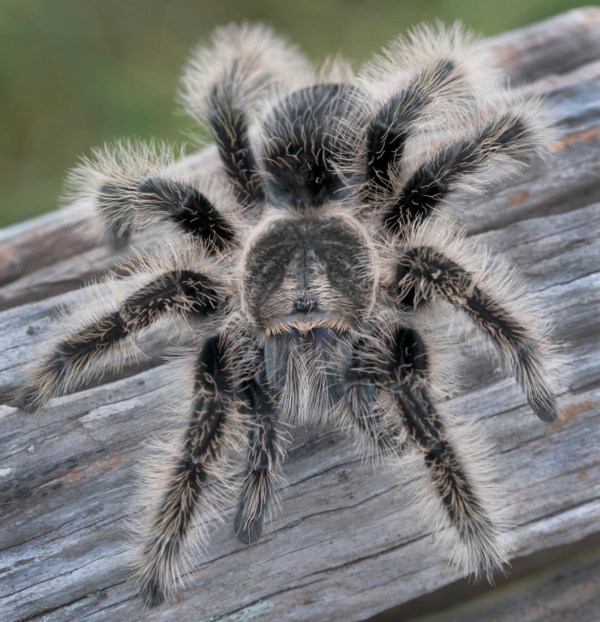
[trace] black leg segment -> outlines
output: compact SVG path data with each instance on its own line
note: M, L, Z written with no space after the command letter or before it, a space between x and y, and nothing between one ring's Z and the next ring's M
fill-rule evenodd
M491 122L480 131L471 137L461 140L439 150L416 170L404 185L396 198L392 200L384 215L384 222L387 228L394 233L399 232L406 224L427 218L459 183L467 181L477 184L476 176L490 166L490 160L500 157L518 162L527 162L534 153L528 130L525 124L516 116L509 114Z
M149 537L143 549L137 578L140 591L147 606L159 605L171 591L190 557L190 549L194 550L194 523L201 505L209 508L220 495L219 485L225 484L219 476L219 465L226 457L232 437L232 428L236 426L233 404L233 381L228 372L228 362L225 342L217 336L207 342L197 359L195 378L196 397L193 404L188 426L183 439L179 456L173 462L164 494L154 513L149 531Z
M58 343L23 390L19 398L19 407L26 411L34 411L50 397L64 394L76 380L75 376L79 373L82 381L102 373L101 368L94 370L93 363L130 337L149 327L169 312L199 317L204 317L216 313L221 302L216 283L204 274L190 271L173 271L162 274L141 288L123 302L118 310L103 316Z
M398 274L402 276L403 281L399 283L399 291L417 292L420 299L429 300L438 295L466 314L493 343L509 364L512 372L525 393L532 409L542 421L555 421L558 416L558 407L549 379L551 375L547 370L545 352L549 347L543 336L506 309L478 286L471 274L439 251L429 247L407 249L400 257Z
M264 192L258 173L258 165L250 143L249 132L249 125L246 113L235 90L241 77L236 76L239 64L234 62L231 74L226 76L214 88L209 98L208 119L224 168L238 193L240 202L249 207L264 200Z
M205 242L210 251L222 251L232 242L235 236L233 227L204 194L197 189L189 185L163 178L155 177L149 177L141 182L138 187L138 201L135 209L174 223L183 232Z
M429 393L426 375L427 357L423 343L419 335L413 329L399 329L396 335L394 351L396 367L390 378L389 389L395 397L399 416L412 442L422 453L432 483L442 503L448 518L465 550L471 571L478 575L486 575L490 580L494 571L501 570L506 553L501 538L502 530L494 522L468 475L454 446L441 416L437 411Z
M442 60L431 68L423 72L403 90L395 94L378 109L366 127L366 160L365 183L362 189L363 198L373 202L390 197L392 190L390 174L398 174L404 154L405 145L414 130L415 124L427 111L440 88L447 88L458 78L455 64L449 60Z
M274 403L267 385L264 371L261 371L254 380L250 382L242 389L241 396L244 402L248 418L248 468L238 503L238 508L235 520L235 529L238 539L247 544L255 543L261 536L266 515L272 502L276 483L282 479L279 473L281 463L285 460L285 448L287 441L282 432L281 425L278 419Z

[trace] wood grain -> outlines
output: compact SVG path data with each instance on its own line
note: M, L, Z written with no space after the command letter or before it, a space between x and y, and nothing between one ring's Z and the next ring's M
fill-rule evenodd
M489 622L563 622L573 620L580 622L598 622L600 607L600 548L583 555L580 559L559 567L553 567L544 570L516 586L501 590L489 596L481 602L472 603L451 612L430 618L428 622L478 622L482 620Z
M50 315L87 279L112 267L118 259L111 250L93 245L74 233L66 212L56 212L0 232L0 352L0 396L0 498L2 502L0 581L0 617L3 621L48 620L157 620L204 621L359 620L455 581L460 575L445 564L404 488L411 475L378 472L363 465L351 442L337 431L297 430L285 472L290 486L283 494L283 510L260 543L246 548L233 538L231 509L224 524L215 525L210 550L174 603L144 612L128 578L122 520L129 514L136 462L146 438L165 430L170 390L158 339L148 338L144 346L153 357L142 371L127 367L124 376L55 401L43 412L28 416L7 404L11 393L22 380L24 365L33 354L32 345L47 329ZM544 427L530 412L516 386L476 349L472 333L467 333L461 346L465 367L463 388L447 404L452 411L474 421L492 441L518 525L519 556L580 539L600 530L600 204L600 9L581 9L502 36L491 42L515 81L536 80L525 88L545 93L555 107L562 138L549 163L464 208L470 233L499 255L519 264L542 306L556 318L556 335L568 343L573 363L572 392L564 398L568 417L562 422ZM214 166L214 151L210 149L185 165L196 167Z

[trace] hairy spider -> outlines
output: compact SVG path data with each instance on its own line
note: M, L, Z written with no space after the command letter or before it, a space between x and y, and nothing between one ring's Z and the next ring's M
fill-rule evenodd
M208 518L220 515L237 495L236 534L246 544L258 540L278 489L292 425L325 423L350 429L370 454L398 466L409 456L419 456L423 477L417 494L427 501L425 520L444 537L450 558L467 572L489 577L502 567L513 549L509 523L502 511L485 451L478 450L439 404L450 388L446 371L458 363L456 349L441 348L441 328L454 310L466 315L505 361L540 420L553 421L560 415L555 396L562 389L564 372L560 350L549 340L547 323L531 304L512 269L491 260L488 253L468 241L449 215L466 191L482 191L549 152L550 134L540 101L508 89L483 44L458 26L415 29L408 39L398 39L355 74L343 60L333 59L317 72L296 51L260 25L218 29L210 47L197 49L183 76L182 99L188 111L211 129L220 157L220 169L198 173L175 164L174 150L165 144L124 142L96 151L71 174L77 206L94 206L85 223L95 222L114 243L126 243L134 231L158 225L168 237L161 250L146 253L132 277L107 280L85 290L68 334L59 332L36 363L20 396L20 406L31 411L116 367L132 353L136 334L158 324L186 346L189 389L179 389L188 427L154 453L142 502L136 574L145 603L155 605L173 592L182 575L190 571L203 544Z

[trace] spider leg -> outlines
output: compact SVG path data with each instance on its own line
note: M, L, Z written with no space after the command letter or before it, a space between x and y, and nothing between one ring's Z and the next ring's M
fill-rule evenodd
M393 182L395 186L394 195L385 207L383 217L385 226L394 233L398 233L407 225L429 218L448 196L451 191L460 187L474 190L483 187L493 179L499 180L520 165L524 165L543 155L547 147L544 130L536 118L536 102L532 99L529 112L525 101L511 109L492 115L474 132L465 133L460 139L438 145L404 182L396 172Z
M503 527L494 523L468 474L463 462L452 442L441 415L437 411L429 393L425 372L423 343L415 330L399 330L396 347L397 366L389 386L396 398L399 413L412 441L422 453L430 476L451 522L460 540L466 548L467 566L477 576L484 574L490 580L495 570L501 570L508 552L502 538Z
M375 456L388 457L397 456L406 450L406 432L397 417L389 392L381 389L390 367L387 361L375 360L366 355L368 350L364 343L354 345L351 365L341 383L342 395L345 406L344 413L350 428L353 429L359 441L365 441L376 452Z
M412 138L424 132L447 128L448 108L458 111L470 108L478 97L477 92L494 90L499 85L494 66L494 60L476 38L457 23L449 28L420 28L413 30L408 39L400 37L363 67L358 77L360 89L356 91L363 112L347 129L347 151L351 162L350 169L361 178L357 191L359 200L366 205L384 207L394 198L397 180L406 167L407 145Z
M167 172L175 160L173 149L166 144L120 141L111 146L94 150L92 158L83 158L81 164L70 173L71 198L76 203L83 200L91 203L111 241L117 245L126 243L134 230L148 227L163 222L170 223L178 231L204 243L209 251L218 252L228 247L235 237L233 225L215 205L228 199L226 190L207 179L189 180Z
M170 312L180 316L203 318L212 315L218 310L222 297L216 281L208 275L190 270L177 269L152 276L145 284L127 298L112 312L99 314L79 328L53 345L44 358L36 364L18 398L18 406L29 413L38 409L50 398L68 393L74 386L88 379L102 375L103 367L95 364L105 355L115 352L127 339L148 328Z
M408 328L397 328L387 344L388 349L373 367L373 359L366 356L364 351L357 353L357 361L364 357L362 367L371 371L362 374L364 383L369 383L372 390L378 390L391 398L386 415L387 421L379 417L368 419L372 430L375 422L376 435L368 434L387 457L400 456L412 447L417 449L424 459L435 496L440 500L443 510L438 526L442 527L449 521L456 535L450 552L457 562L476 575L484 574L490 579L494 571L501 569L509 551L508 541L505 535L506 525L499 514L494 513L494 505L482 495L485 488L473 476L467 453L459 455L441 415L436 409L428 387L429 359L422 340L416 331ZM361 416L354 409L354 416ZM428 515L429 521L436 516ZM368 409L368 401L363 405Z
M393 194L392 178L397 172L403 158L406 144L418 125L419 121L427 114L433 101L440 97L456 83L460 82L460 70L451 59L439 59L429 67L423 70L401 90L391 96L375 110L365 129L364 160L366 164L364 181L359 191L361 198L367 202L377 204L389 202Z
M248 438L248 466L239 499L235 523L235 529L238 539L247 544L255 543L261 536L265 518L275 494L275 485L282 480L279 468L286 456L287 437L283 433L263 372L259 376L247 385L242 393L249 415Z
M143 537L135 575L142 596L147 606L157 606L173 591L183 575L191 569L201 548L208 514L215 517L231 499L233 474L228 463L230 451L238 450L243 438L243 427L237 409L233 391L234 383L228 372L227 343L222 337L217 336L207 341L197 359L195 371L195 395L187 428L177 450L169 447L167 465L157 460L154 470L159 482L159 493L150 489L147 493L154 494L152 506L139 524ZM165 465L170 469L165 479Z
M424 244L409 246L400 253L397 270L397 278L400 302L416 304L439 297L467 315L490 340L508 363L513 374L526 395L532 409L541 420L549 422L557 419L559 415L554 389L558 383L562 363L556 352L556 348L549 339L539 321L517 310L510 311L486 289L481 280L450 257L441 248ZM491 282L491 289L501 296L519 303L513 276L483 271Z
M382 213L384 225L395 234L404 226L429 217L451 191L459 187L476 191L547 152L549 141L548 124L536 98L514 95L499 79L494 70L495 60L480 43L456 25L448 30L426 28L413 33L411 42L399 39L367 65L360 74L358 96L363 92L369 95L362 102L362 115L346 129L350 179L358 174L357 198L359 202Z
M248 110L278 90L292 83L307 71L307 64L296 50L277 37L267 28L260 26L230 26L216 31L211 47L198 47L184 72L182 98L187 111L200 122L208 122L226 172L235 187L241 203L249 207L264 200L264 191L258 173L258 163L251 144Z
M264 191L258 175L258 164L250 142L249 133L249 121L241 103L236 96L236 75L235 70L230 74L223 77L223 81L215 86L210 96L208 117L213 136L217 145L222 162L226 172L237 190L240 202L247 205L251 205L264 201Z

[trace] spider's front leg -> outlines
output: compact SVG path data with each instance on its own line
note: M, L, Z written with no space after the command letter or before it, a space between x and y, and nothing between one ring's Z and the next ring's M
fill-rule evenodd
M399 304L416 307L435 298L441 298L468 316L495 346L508 364L513 374L525 393L532 409L541 420L551 422L560 417L555 395L564 387L564 363L556 345L550 340L542 315L534 309L528 309L528 298L518 283L517 277L508 270L484 268L480 277L461 265L460 259L467 260L485 252L480 249L470 248L459 238L444 237L423 229L416 232L399 254L396 277Z
M174 590L184 574L191 569L201 553L208 516L220 518L219 514L230 501L235 487L236 466L229 458L238 453L244 442L243 421L234 392L236 379L232 377L227 340L222 336L215 336L206 342L197 358L194 376L195 390L187 429L177 446L167 448L162 459L160 453L151 457L150 469L143 474L148 480L148 487L141 493L149 497L148 506L136 526L143 539L139 551L135 576L146 605L153 606L160 604Z
M183 574L192 569L204 540L207 517L220 518L220 513L231 501L240 481L240 470L236 464L242 456L242 449L247 446L246 469L239 494L235 528L238 538L245 543L253 543L259 539L269 507L275 495L275 485L281 481L280 466L285 457L288 440L277 417L273 399L266 383L264 370L257 359L251 362L255 372L252 377L241 382L237 376L241 368L236 358L241 353L224 334L208 339L198 357L195 370L195 394L188 426L178 449L169 446L166 453L167 463L155 459L148 474L152 510L138 522L145 537L138 557L136 577L146 604L154 607L173 591Z
M386 376L392 371L394 364L392 357L381 354L378 348L368 346L363 340L354 345L351 364L341 383L341 390L345 406L344 413L348 427L352 429L360 442L367 445L366 449L376 457L388 458L397 456L403 453L407 445L407 432L398 419L393 399L389 392L381 388Z
M138 275L135 279L145 283L116 307L114 311L103 313L90 312L91 319L65 337L56 340L41 361L36 362L18 398L18 406L29 413L45 405L48 399L65 394L92 378L101 376L105 371L102 361L104 356L115 353L118 357L120 348L128 343L130 338L153 325L168 313L188 318L205 318L217 312L223 299L221 287L214 278L200 271L175 269L145 277Z
M388 458L398 457L414 448L423 456L428 473L425 495L439 500L435 514L426 516L433 529L442 529L450 523L456 537L450 537L450 555L455 562L474 576L484 575L490 580L495 571L501 570L509 555L511 547L507 524L493 499L487 498L492 491L489 482L482 482L482 474L477 472L474 456L470 455L466 445L459 454L450 430L433 402L429 388L429 357L422 340L415 330L399 327L388 338L387 349L374 359L363 348L356 351L353 366L344 384L349 415L359 429L366 434L378 454ZM387 410L372 409L382 398L387 405ZM362 386L357 393L357 384Z

